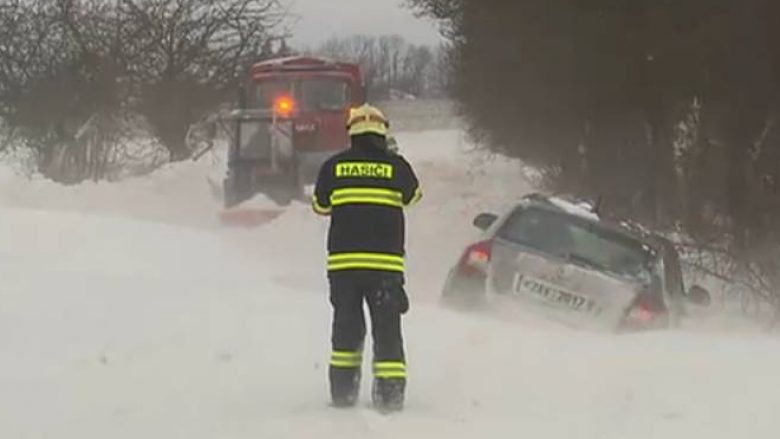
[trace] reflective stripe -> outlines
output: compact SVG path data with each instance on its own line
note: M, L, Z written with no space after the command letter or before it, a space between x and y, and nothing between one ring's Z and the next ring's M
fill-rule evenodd
M362 363L362 352L358 351L334 351L331 355L330 365L334 367L347 368L359 368Z
M347 126L350 127L356 123L361 122L375 122L379 123L386 124L387 122L385 118L378 114L359 114L351 117L348 121Z
M352 263L329 264L328 271L358 270L362 269L367 270L394 271L392 272L404 272L405 270L403 266L399 266L386 264L367 262L350 262Z
M349 133L351 136L363 134L368 133L374 133L379 135L386 136L388 132L388 127L386 123L375 121L365 121L361 122L359 121L352 124L349 128Z
M331 196L331 204L334 206L340 206L350 204L372 204L385 205L395 207L403 207L403 194L399 191L390 189L372 188L345 188L334 190Z
M374 370L393 370L391 369L400 370L405 370L406 366L404 362L396 361L384 361L380 362L374 362Z
M337 200L333 199L333 206L338 206L359 204L376 205L382 205L392 207L403 207L403 204L400 202L383 198L373 197L350 197Z
M401 362L375 362L374 365L374 374L376 378L406 378L407 376L405 363Z
M361 359L362 357L362 352L358 351L335 351L332 354L333 359L334 358L349 359L356 359L354 358Z
M367 269L389 271L403 272L405 264L402 256L389 254L371 253L340 253L338 254L333 254L328 257L328 270L333 271L353 269Z
M315 195L312 199L312 206L315 212L321 215L326 215L331 213L332 209L331 207L325 207L319 204L318 200L316 196Z
M362 359L356 360L340 360L331 358L330 365L335 367L348 368L361 368Z
M393 378L407 378L407 373L404 371L382 371L384 372L379 372L375 373L375 377L378 378L382 378L386 379Z
M360 368L361 365L361 361L357 361L337 360L331 359L330 364L331 366L341 368Z
M404 260L402 256L392 254L376 253L337 253L329 256L328 259L330 261L342 261L354 258L361 258L370 259L389 262L397 262L403 264Z

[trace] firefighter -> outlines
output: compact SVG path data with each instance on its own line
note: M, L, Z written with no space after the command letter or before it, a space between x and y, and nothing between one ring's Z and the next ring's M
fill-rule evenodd
M405 227L404 208L416 204L422 196L417 177L410 164L387 146L388 120L380 110L368 104L350 111L347 124L351 140L351 148L332 157L321 167L313 195L313 208L317 214L331 216L328 243L328 275L333 316L331 337L332 347L329 371L332 404L337 407L352 407L358 399L366 325L362 304L367 303L371 320L373 347L373 370L372 401L379 411L397 411L403 408L407 374L401 323L401 316L409 310L409 301L404 288L405 242Z

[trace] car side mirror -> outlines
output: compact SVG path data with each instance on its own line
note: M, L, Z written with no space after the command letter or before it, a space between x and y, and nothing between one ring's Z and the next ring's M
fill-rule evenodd
M481 213L475 217L473 221L473 225L481 230L486 230L492 226L498 218L498 216L494 214L488 213Z
M693 285L688 293L688 297L691 302L697 305L703 306L707 306L711 304L711 295L708 290L698 285Z

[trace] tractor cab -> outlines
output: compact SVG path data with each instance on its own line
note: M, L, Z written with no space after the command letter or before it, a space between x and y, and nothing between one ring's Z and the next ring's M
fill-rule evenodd
M361 105L365 100L365 88L359 66L351 64L310 57L289 57L264 61L252 66L250 77L242 89L237 110L232 111L229 117L231 139L228 160L228 172L224 182L225 207L231 208L261 193L283 206L302 197L305 186L314 183L320 166L332 155L349 147L349 138L345 123L350 108Z

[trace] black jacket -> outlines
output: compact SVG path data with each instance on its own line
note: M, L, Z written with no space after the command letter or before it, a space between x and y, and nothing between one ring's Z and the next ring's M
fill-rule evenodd
M330 273L345 271L393 272L403 274L405 250L405 221L403 209L419 201L422 195L418 180L411 166L402 156L387 150L384 138L370 134L353 137L351 148L332 157L322 165L316 184L312 207L318 214L331 216L328 244L328 269Z

